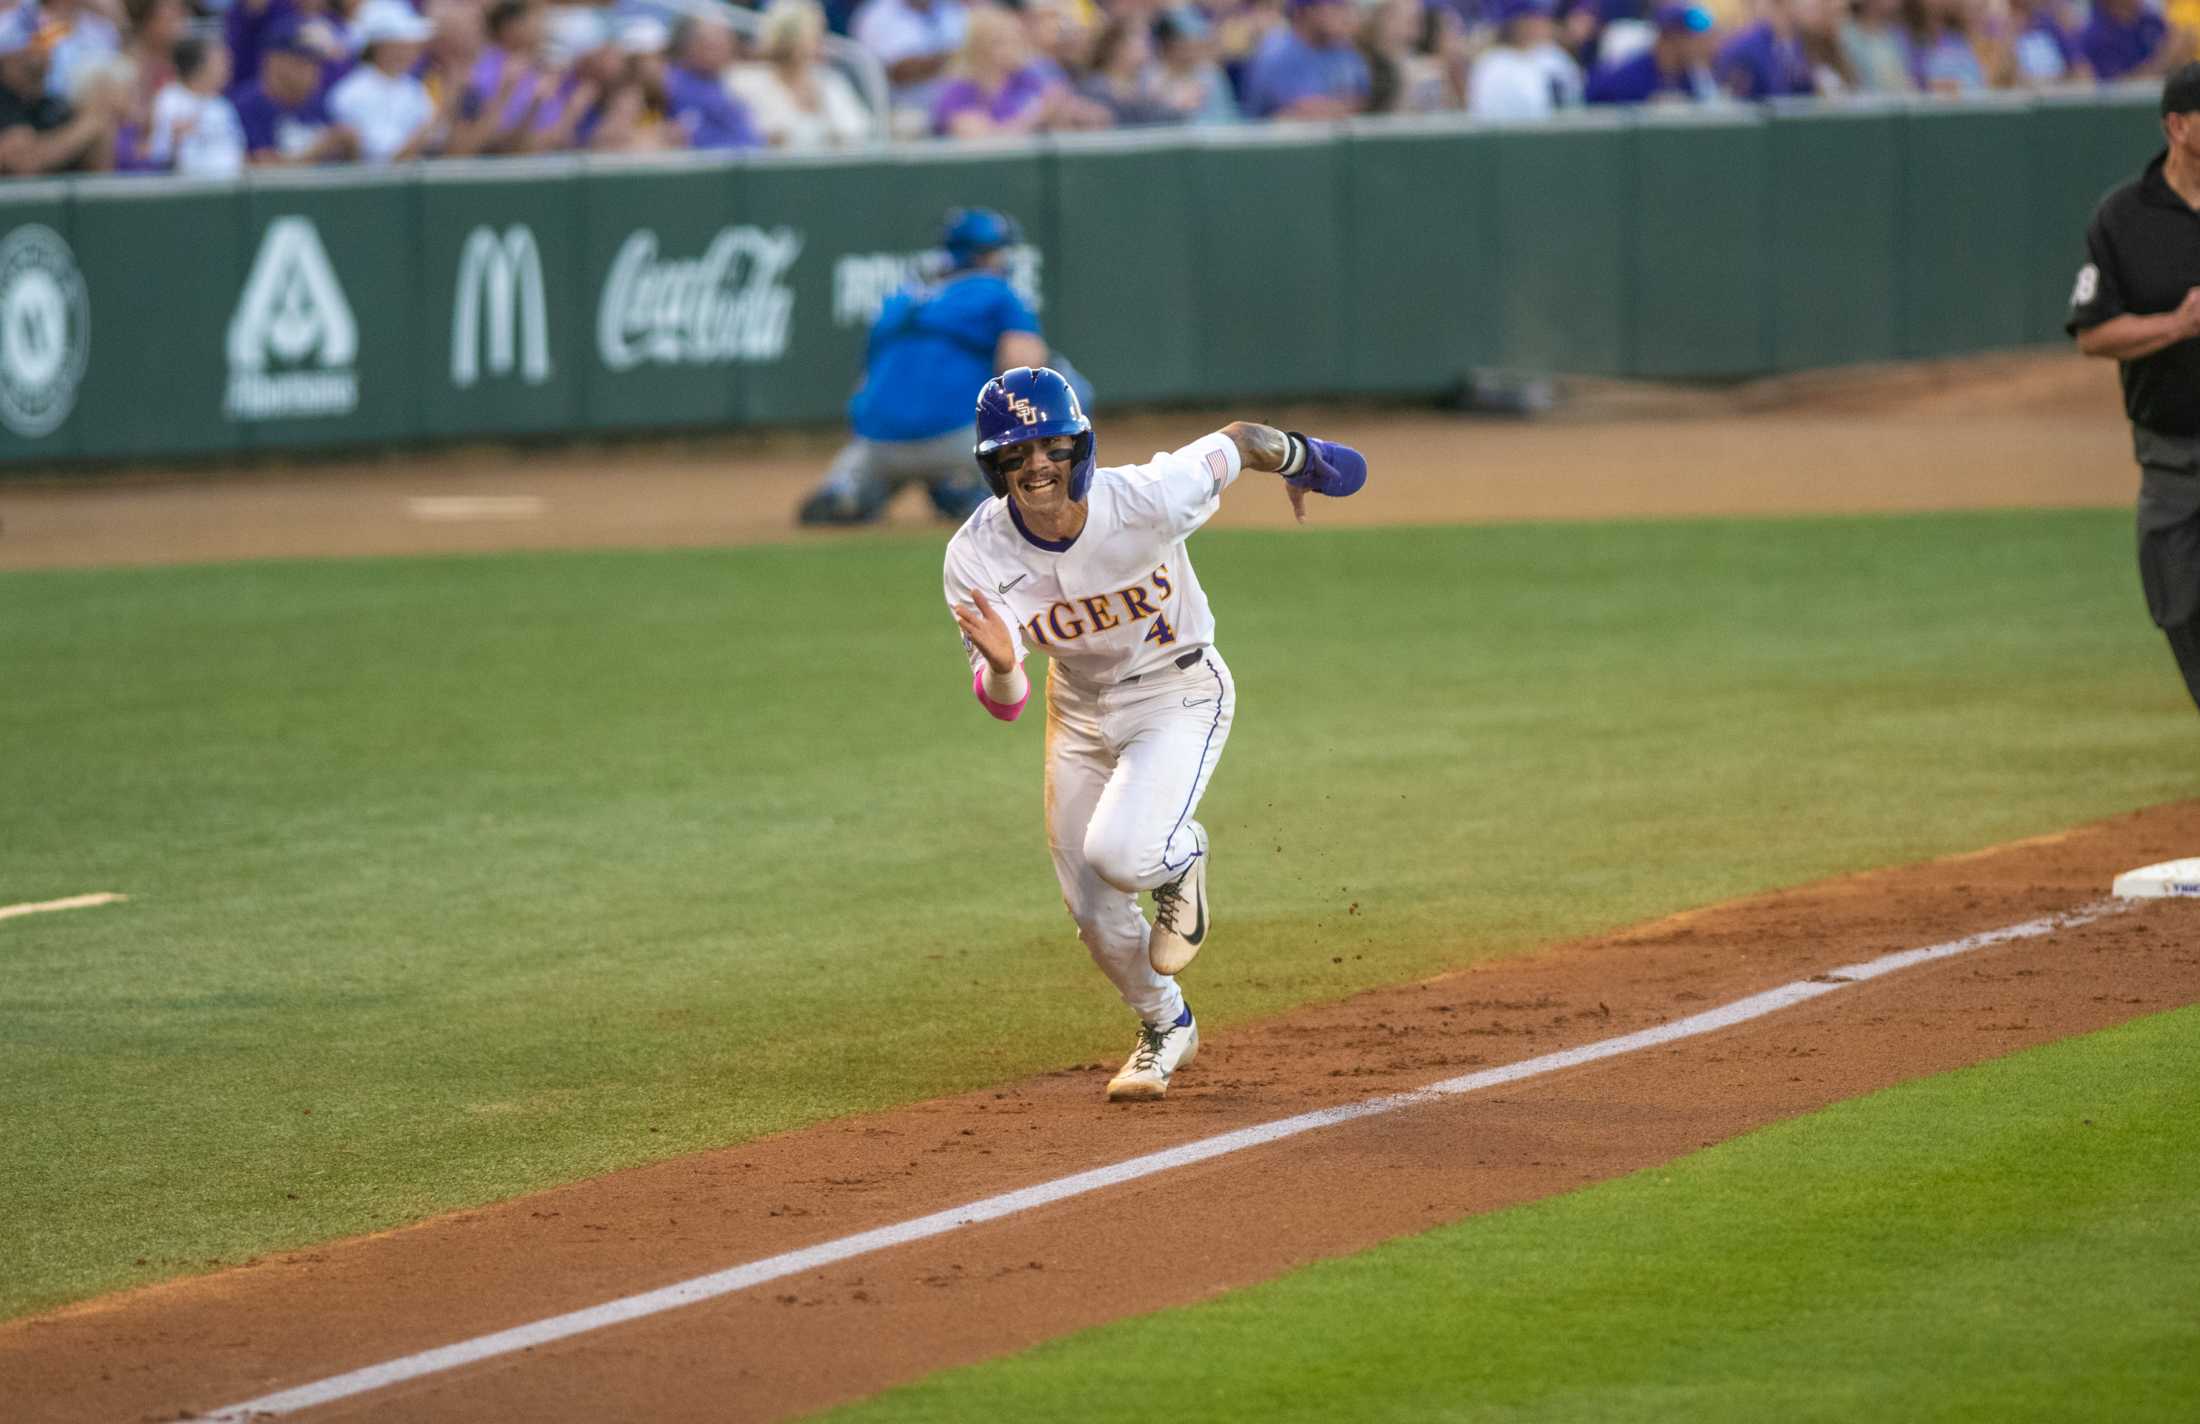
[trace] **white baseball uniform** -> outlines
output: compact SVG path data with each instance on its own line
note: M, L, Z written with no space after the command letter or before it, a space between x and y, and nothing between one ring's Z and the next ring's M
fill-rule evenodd
M1134 896L1176 879L1205 849L1205 832L1192 818L1232 727L1235 683L1213 643L1214 621L1184 540L1212 516L1241 465L1234 441L1216 433L1142 465L1096 469L1086 496L1087 522L1073 541L1043 541L1026 529L1008 498L988 499L951 539L945 559L944 593L951 608L980 588L1013 629L1019 665L1032 649L1048 654L1046 804L1049 841L1062 891L1081 938L1128 1005L1147 1023L1171 1023L1184 1009L1175 979L1154 972L1147 957L1148 925ZM975 682L985 667L983 656L964 639Z

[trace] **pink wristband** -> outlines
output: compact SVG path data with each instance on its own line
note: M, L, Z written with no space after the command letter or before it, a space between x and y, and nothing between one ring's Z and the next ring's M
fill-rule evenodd
M985 689L985 671L981 669L973 673L973 691L978 700L990 715L1001 721L1013 721L1018 717L1028 701L1029 688L1027 683L1024 695L1012 704L999 702L989 697Z

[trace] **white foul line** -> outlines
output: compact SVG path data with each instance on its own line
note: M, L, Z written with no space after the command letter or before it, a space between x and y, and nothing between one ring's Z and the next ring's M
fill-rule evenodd
M1794 982L1675 1021L1621 1036L1434 1083L1426 1087L1271 1121L691 1279L668 1286L389 1361L218 1409L200 1417L218 1424L242 1424L254 1418L292 1413L436 1373L715 1298L866 1254L1013 1215L1087 1193L1327 1127L1477 1091L1728 1028L1897 969L2078 926L2130 909L2134 901L2105 902L1834 970L1816 979Z
M125 900L127 896L114 892L97 892L44 902L24 903L0 907L0 920L39 913L91 907Z

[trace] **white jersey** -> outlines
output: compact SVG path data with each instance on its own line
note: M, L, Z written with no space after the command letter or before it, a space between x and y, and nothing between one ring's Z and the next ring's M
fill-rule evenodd
M1098 468L1087 493L1087 523L1072 542L1044 541L1027 531L1008 499L988 499L952 538L945 558L944 591L949 605L971 602L971 591L979 588L1017 634L1016 654L1019 665L1029 651L1044 651L1073 681L1104 686L1153 671L1214 640L1214 618L1188 558L1185 540L1218 510L1222 491L1238 476L1241 460L1235 442L1218 432L1142 465ZM964 639L974 673L983 657Z

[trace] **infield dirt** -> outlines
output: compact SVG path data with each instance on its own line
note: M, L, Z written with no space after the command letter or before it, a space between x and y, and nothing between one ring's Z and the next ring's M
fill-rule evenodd
M2115 872L2200 847L2200 802L2181 802L2015 846L1775 893L1209 1035L1199 1060L1159 1107L1106 1106L1100 1091L1112 1061L674 1161L0 1326L12 1417L29 1421L174 1418L1232 1129L1612 1037L1840 966L2097 902ZM2200 903L2168 902L1858 985L1731 1030L1313 1134L316 1411L373 1419L780 1419L1123 1315L1184 1303L1403 1234L1631 1172L1834 1101L2200 1000ZM1560 420L1512 425L1415 412L1260 412L1365 443L1383 477L1367 499L1321 510L1341 522L2120 504L2135 484L2107 366L2029 357L1693 395L1662 394L1653 420L1632 390L1592 390ZM714 441L536 454L461 452L211 478L161 475L0 485L0 567L596 545L710 544L792 536L785 516L821 461L822 443ZM406 513L410 496L535 495L539 519L427 524ZM1210 412L1110 424L1112 449L1142 453L1213 424ZM1258 963L1259 945L1231 940L1223 897L1216 942L1186 983ZM1232 503L1225 522L1275 525L1288 517L1281 500Z
M24 1421L175 1418L1262 1121L1612 1037L1843 965L2098 902L2114 872L2200 845L2200 803L2176 803L2039 841L1767 895L1213 1035L1161 1106L1105 1105L1105 1063L655 1165L380 1235L118 1296L0 1327L0 1362ZM2164 900L2097 922L1892 974L1733 1029L1294 1139L314 1411L335 1418L715 1421L782 1419L1120 1316L1185 1303L1403 1234L1631 1172L1838 1100L2200 1000L2200 903ZM1199 973L1224 973L1259 947L1229 942L1225 923Z

